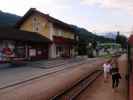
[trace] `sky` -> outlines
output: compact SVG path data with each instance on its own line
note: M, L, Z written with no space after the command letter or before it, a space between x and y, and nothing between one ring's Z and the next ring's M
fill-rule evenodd
M97 34L102 34L106 32L109 32L120 31L122 35L123 34L127 36L129 36L133 30L133 0L1 0L0 6L0 10L4 11L2 12L7 12L15 14L22 16L31 8L35 8L40 11L44 13L54 17L69 24L72 24L81 27L85 28L89 31L93 32Z

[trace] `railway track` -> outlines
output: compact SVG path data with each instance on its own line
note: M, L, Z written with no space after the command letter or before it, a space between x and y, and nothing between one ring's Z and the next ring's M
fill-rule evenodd
M18 85L24 84L24 83L38 79L51 74L59 72L65 70L70 69L75 67L73 66L82 65L88 63L92 63L96 60L92 60L88 61L83 61L76 63L78 62L72 63L74 64L66 63L68 64L70 65L67 67L65 67L61 69L59 68L58 70L54 70L54 71L46 74L46 72L44 75L44 73L35 77L28 79L18 82L12 84L2 87L0 87L0 91L1 90L8 88L14 87ZM66 64L65 62L63 65L62 63L60 67L65 66L66 66Z
M71 59L67 60L60 60L56 62L54 61L46 63L45 63L41 65L38 63L34 63L30 65L33 67L40 68L45 69L57 67L65 65L67 65L67 66L74 63L83 63L87 62L87 63L92 61L96 61L96 59L92 59L87 61L88 60L82 59ZM57 62L58 62L58 63L57 64ZM36 66L37 66L38 67L36 67Z
M91 85L102 73L102 70L96 70L92 72L88 75L88 76L81 80L73 86L65 91L64 91L61 93L52 98L52 100L75 100L83 91L87 89L87 87Z

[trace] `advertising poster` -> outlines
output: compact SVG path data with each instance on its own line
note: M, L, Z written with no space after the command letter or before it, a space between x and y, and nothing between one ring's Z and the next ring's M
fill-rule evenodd
M29 56L36 56L36 50L34 49L30 49L29 52Z

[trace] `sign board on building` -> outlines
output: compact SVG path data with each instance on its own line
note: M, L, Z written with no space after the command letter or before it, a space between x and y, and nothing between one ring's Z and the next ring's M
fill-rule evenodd
M29 52L29 56L36 56L36 50L34 49L30 49Z

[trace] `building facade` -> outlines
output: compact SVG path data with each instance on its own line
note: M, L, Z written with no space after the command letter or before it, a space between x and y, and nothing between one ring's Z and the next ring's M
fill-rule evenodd
M34 8L31 8L20 20L15 26L21 30L32 32L36 32L38 34L42 35L42 36L47 38L51 40L52 42L52 43L48 45L48 58L52 58L65 57L70 57L75 55L76 38L77 35L76 34L74 30L71 25L67 24L52 17L48 15L41 12L40 12Z
M49 39L42 36L41 35L34 32L23 31L18 29L6 27L0 27L0 60L1 64L3 62L7 62L13 60L33 60L48 59L48 46L52 43Z

